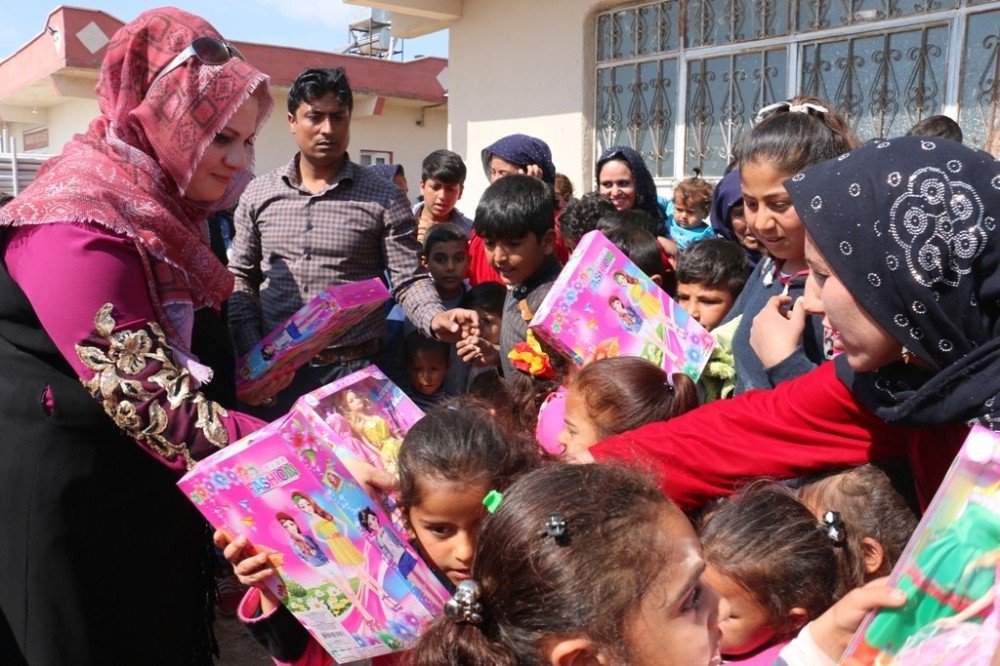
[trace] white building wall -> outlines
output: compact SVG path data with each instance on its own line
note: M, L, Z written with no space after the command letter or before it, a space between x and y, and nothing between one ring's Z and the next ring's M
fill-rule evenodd
M449 64L449 138L451 148L463 156L470 168L462 210L471 211L488 182L481 167L481 149L507 134L522 133L542 138L551 147L556 168L570 178L578 195L593 188L594 44L593 14L615 2L586 0L464 0L462 18L450 27Z

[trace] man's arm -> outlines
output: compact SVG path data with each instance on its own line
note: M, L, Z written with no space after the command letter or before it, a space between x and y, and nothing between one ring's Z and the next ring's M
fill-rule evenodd
M234 217L235 231L229 268L235 277L235 286L228 305L228 321L238 354L244 354L263 338L263 322L259 290L264 278L261 268L262 257L260 232L256 220L256 208L249 193L245 193L239 203Z
M431 320L438 314L444 311L440 298L427 271L419 263L420 246L416 239L416 222L401 192L394 194L383 213L383 251L393 297L402 307L408 318L424 335L431 336Z

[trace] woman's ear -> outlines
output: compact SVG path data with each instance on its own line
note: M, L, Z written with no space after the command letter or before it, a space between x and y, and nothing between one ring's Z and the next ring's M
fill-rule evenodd
M587 638L575 638L557 641L549 649L549 663L553 666L605 666L610 663L600 651Z
M885 564L885 551L882 545L876 540L870 537L864 537L861 541L861 549L864 561L866 574L871 575L881 572Z

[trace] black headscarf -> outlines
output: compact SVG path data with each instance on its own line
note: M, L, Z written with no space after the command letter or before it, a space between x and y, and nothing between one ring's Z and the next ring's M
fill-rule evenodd
M552 158L551 150L544 140L522 134L514 134L501 138L481 151L481 157L484 170L488 179L490 170L490 162L493 156L497 156L505 161L522 168L535 164L542 170L542 180L550 186L554 185L556 171Z
M653 179L643 158L632 147L622 146L614 146L605 150L598 159L595 171L595 177L599 182L601 170L605 163L614 160L619 160L627 163L631 171L636 190L636 201L634 209L641 210L649 214L661 228L665 230L666 214L664 210L658 203L656 187Z
M816 166L784 182L806 229L839 279L868 313L903 346L934 369L928 372L898 362L870 373L852 373L844 358L838 359L838 375L880 418L903 425L924 427L965 421L1000 430L1000 244L996 227L1000 216L1000 164L988 155L942 138L905 137L869 145Z
M403 167L399 164L370 164L368 169L382 178L391 182L393 182L396 176L403 172Z

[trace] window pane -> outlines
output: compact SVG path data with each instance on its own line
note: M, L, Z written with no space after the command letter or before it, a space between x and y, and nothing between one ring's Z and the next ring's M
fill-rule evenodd
M1000 10L968 16L967 39L964 52L959 121L963 131L965 144L995 150L1000 149L1000 100L1000 25ZM987 140L993 138L992 145L988 145Z
M653 176L671 176L673 172L673 128L675 119L676 77L676 59L658 60L640 64L603 69L598 72L598 151L617 145L627 145L634 148L644 156Z
M871 34L838 41L803 45L801 72L802 92L829 102L849 119L851 125L862 139L897 136L903 134L920 119L940 112L944 95L948 30L944 25L893 33Z
M757 110L763 106L785 98L786 84L786 52L783 48L714 58L691 62L688 71L688 94L686 124L686 145L684 171L688 175L698 166L706 176L721 176L732 158L733 149L748 129Z
M722 44L788 34L788 0L690 0L687 5L687 24L686 43L688 47Z
M612 21L609 15L599 16L598 23L598 27L597 62L603 62L608 60L612 51L611 26Z
M798 0L798 30L804 31L858 24L863 24L882 19L924 13L958 7L958 0Z

